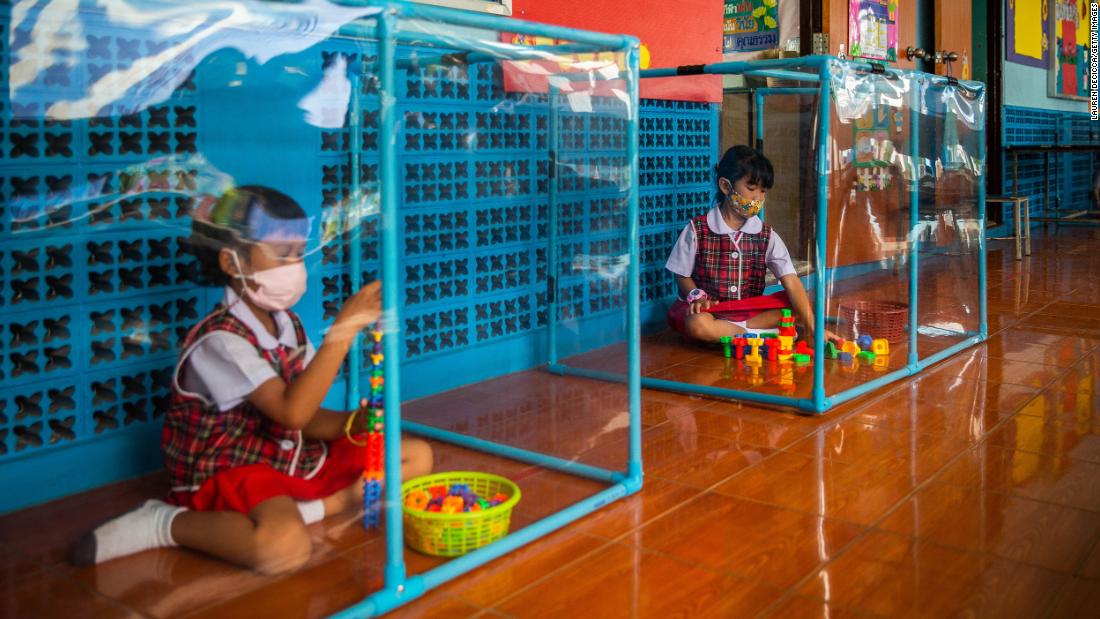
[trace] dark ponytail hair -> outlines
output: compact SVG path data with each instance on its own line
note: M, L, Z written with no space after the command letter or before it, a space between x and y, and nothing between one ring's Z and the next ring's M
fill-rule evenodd
M746 145L736 145L727 150L716 167L717 176L716 180L717 198L720 202L725 197L717 185L719 178L726 178L732 184L746 177L749 182L767 189L772 187L774 179L774 171L771 162L760 152Z

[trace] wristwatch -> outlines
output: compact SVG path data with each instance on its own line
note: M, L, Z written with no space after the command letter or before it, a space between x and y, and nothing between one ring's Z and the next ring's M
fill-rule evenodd
M708 295L703 289L696 288L691 290L686 297L686 300L689 304L702 299L706 299Z

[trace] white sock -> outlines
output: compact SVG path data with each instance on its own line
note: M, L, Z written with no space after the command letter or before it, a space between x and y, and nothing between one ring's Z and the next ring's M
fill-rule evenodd
M296 504L299 511L305 524L310 524L321 521L325 516L324 504L322 499L308 501L298 501Z
M154 548L169 547L177 545L171 534L171 526L174 518L186 508L171 505L159 500L148 500L140 507L103 524L80 540L74 550L73 561L79 565L96 564L115 558Z

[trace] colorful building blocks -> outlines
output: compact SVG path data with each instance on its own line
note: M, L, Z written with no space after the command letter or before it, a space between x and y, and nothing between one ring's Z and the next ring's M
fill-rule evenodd
M843 364L851 364L853 361L853 356L851 352L847 351L842 352L838 353L838 360Z
M826 359L834 359L834 360L838 358L838 351L836 347L832 341L828 341L825 345L825 351L824 351Z
M812 358L813 356L813 352L808 343L804 339L797 342L794 352L795 354L799 354L806 355Z
M372 347L370 358L372 366L369 373L370 395L362 400L365 407L358 413L367 415L366 453L363 472L364 494L364 511L363 522L365 529L378 528L382 503L382 487L384 480L384 418L382 404L384 383L383 370L382 330L376 325L369 334ZM417 504L429 502L429 496L415 498Z
M426 509L432 497L426 492L422 490L412 490L405 498L404 505L409 508L422 511Z
M367 478L364 483L364 514L363 519L365 528L377 528L380 522L382 499L382 483L380 479L374 478Z
M778 335L783 336L796 337L796 332L794 319L789 309L783 309L781 312L781 317L778 324Z
M777 338L779 341L779 347L780 353L788 352L787 353L793 352L794 342L794 338L791 336L787 336L781 335Z
M745 338L741 337L734 337L732 341L734 350L734 355L736 359L741 359L744 357L745 347Z
M460 496L448 496L442 501L441 513L450 514L457 513L465 511L465 500Z
M759 348L763 345L763 341L761 338L753 336L753 337L746 338L746 344L749 348L749 352L746 356L747 359L761 360Z
M800 353L796 353L792 355L793 361L797 364L805 364L810 363L811 359L810 355Z
M873 339L871 347L871 351L878 355L889 355L889 344L888 340L881 338Z
M860 335L857 340L857 344L861 351L871 351L873 339L870 335Z
M733 338L730 336L723 336L719 340L723 347L724 358L731 358L731 346Z
M876 358L876 354L869 350L859 352L857 356L861 360L869 363L873 363Z

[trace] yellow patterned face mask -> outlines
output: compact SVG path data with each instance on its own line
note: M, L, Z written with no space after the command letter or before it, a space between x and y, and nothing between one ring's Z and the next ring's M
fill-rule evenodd
M762 209L764 205L764 199L754 200L750 200L741 196L738 192L734 192L726 196L727 201L730 206L736 212L747 219L757 215Z

